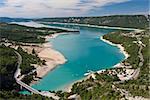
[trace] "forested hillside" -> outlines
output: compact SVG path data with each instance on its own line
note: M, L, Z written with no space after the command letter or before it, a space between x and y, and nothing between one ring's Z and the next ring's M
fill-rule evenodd
M95 25L104 26L122 27L133 28L148 28L150 16L148 14L147 16L143 15L113 15L115 16L110 16L94 17L72 17L56 18L49 18L35 19L32 20L36 21L52 22L70 23L72 23L87 24Z
M30 95L22 95L18 93L19 89L20 89L16 82L14 77L14 73L15 73L17 68L17 64L18 58L15 52L14 52L15 50L13 48L7 47L4 45L0 45L0 100L38 100L36 99L41 100L53 100L53 99L41 96L42 95L34 95L36 94ZM31 68L33 68L30 64L31 62L35 62L35 64L37 59L38 61L38 58L25 52L20 48L18 48L17 52L19 52L23 58L23 64L21 64L21 68L23 72L31 70ZM30 83L31 80L33 80L33 76L31 74L30 76L26 76L24 79L24 80L26 83ZM40 62L39 60L38 64Z
M24 26L15 24L1 23L0 24L0 31L1 29L0 40L2 40L4 38L9 40L10 41L22 42L27 43L44 43L45 41L45 40L44 36L60 32L66 32L66 30L57 29L49 28L37 28Z
M15 54L14 49L4 46L5 45L0 45L0 89L9 90L13 89L15 84L14 73L16 71L17 65L17 55Z

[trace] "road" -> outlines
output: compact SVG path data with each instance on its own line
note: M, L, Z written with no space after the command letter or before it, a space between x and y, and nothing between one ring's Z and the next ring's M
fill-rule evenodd
M54 94L55 93L51 93L47 91L41 91L41 92L35 89L21 81L22 78L19 78L20 74L21 76L21 71L20 66L22 62L22 56L16 51L14 52L16 53L18 57L18 61L17 64L18 62L16 73L15 71L14 77L16 81L19 85L23 87L29 91L35 94L39 94L40 95L54 98L55 100L59 100L59 97Z
M19 75L21 75L21 71L20 66L22 62L22 56L16 51L14 52L17 54L18 58L17 65L18 63L17 68L17 69L14 75L14 77L17 81Z

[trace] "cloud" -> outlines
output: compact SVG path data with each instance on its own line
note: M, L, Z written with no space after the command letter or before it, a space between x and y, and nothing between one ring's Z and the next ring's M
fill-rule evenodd
M2 4L4 5L2 6L0 6L0 16L20 17L47 17L64 16L80 16L86 14L91 10L97 8L101 9L103 6L110 5L116 3L120 3L130 1L128 0L5 0L5 1L3 0ZM1 4L1 0L0 2Z

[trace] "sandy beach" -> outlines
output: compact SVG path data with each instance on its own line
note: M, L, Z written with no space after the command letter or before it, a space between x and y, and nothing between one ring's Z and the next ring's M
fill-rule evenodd
M83 78L73 82L67 85L63 88L62 87L62 91L67 92L71 92L72 87L75 83L80 82L82 82L84 79L84 81L90 78L91 77L90 73L88 76L84 77Z
M28 44L25 46L21 46L24 50L30 54L32 54L32 50L34 49L37 55L40 59L45 61L45 65L40 65L34 64L32 65L36 68L37 76L37 77L41 77L41 78L46 75L49 71L51 71L57 67L58 65L63 64L67 61L63 55L58 51L53 49L53 48L50 42L49 43L49 39L55 38L59 35L65 34L69 34L65 32L64 33L62 32L63 33L58 33L52 34L45 36L45 42L47 43L40 44L36 44L36 46L33 46ZM51 28L50 26L41 24L39 23L34 22L30 21L32 22L15 22L16 24L23 25L31 27L35 27L39 28L40 27L44 27ZM36 83L38 82L33 80L31 83L31 85ZM35 80L39 80L37 79L35 78Z
M49 39L56 38L58 35L63 34L67 34L65 33L55 33L57 34L53 34L45 37L46 43L41 44L37 44L36 46L29 45L23 46L21 46L24 50L30 54L32 54L32 50L34 49L37 55L40 59L45 61L45 65L43 65L31 64L36 68L37 76L37 77L41 77L41 78L46 75L49 71L51 71L57 67L57 65L63 64L67 61L63 55L58 51L53 49L52 46L53 45L49 42L48 41ZM33 80L31 83L32 84L30 85L35 84L38 82ZM38 80L36 77L35 80Z
M49 71L53 70L57 65L63 64L67 61L63 55L59 52L53 49L51 43L50 42L42 44L42 50L40 52L36 51L38 56L39 57L43 60L47 61L44 63L47 64L39 67L38 65L37 70L37 75L38 77L42 77L46 75ZM62 33L57 34L57 33L50 36L47 36L45 37L46 39L47 42L50 38L55 38L60 34Z
M40 67L37 67L37 75L38 77L42 77L48 73L50 71L54 69L57 65L62 64L63 64L67 61L63 55L59 52L49 47L50 48L46 47L42 50L42 51L38 53L38 55L41 59L46 61L45 64L47 64Z

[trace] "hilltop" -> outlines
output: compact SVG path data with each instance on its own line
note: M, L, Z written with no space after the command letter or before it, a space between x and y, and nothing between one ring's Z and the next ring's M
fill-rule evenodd
M87 24L93 25L104 26L117 27L132 28L139 28L143 29L148 28L149 23L150 19L150 17L148 14L147 16L143 15L114 15L112 16L108 16L92 17L72 17L56 18L45 18L37 19L33 19L33 21L51 22L69 23Z
M24 18L14 18L4 17L0 17L0 22L20 22L33 21L50 22L68 23L71 23L86 24L102 26L108 26L117 27L134 28L139 28L143 29L148 28L150 20L150 15L111 15L109 16L105 16L89 17L64 17L48 18L32 18L28 19Z

